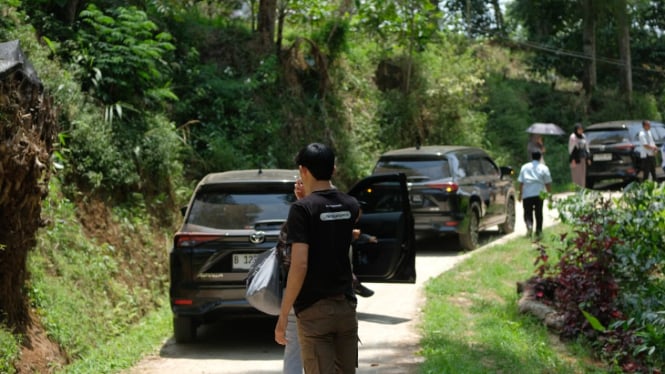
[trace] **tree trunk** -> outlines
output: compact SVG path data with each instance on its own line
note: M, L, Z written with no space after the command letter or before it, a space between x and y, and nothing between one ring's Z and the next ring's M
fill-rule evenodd
M583 0L583 51L587 59L585 63L586 66L583 78L583 87L587 97L591 95L595 89L597 83L596 66L596 44L595 29L596 19L593 4L593 0Z
M260 0L259 5L257 25L257 29L262 46L268 50L273 47L275 32L275 25L277 9L277 0Z
M630 34L629 19L626 0L617 0L616 15L618 31L618 40L620 59L622 62L621 68L620 91L630 106L632 103L632 65L630 49Z
M31 68L27 70L20 69L4 74L0 74L0 114L0 172L0 322L4 322L16 332L24 333L30 322L29 318L27 298L24 292L25 282L28 277L26 266L27 254L35 245L37 231L41 224L41 203L48 193L48 182L50 175L49 161L56 132L55 114L52 112L50 99L44 96L41 84ZM15 43L18 51L18 42L9 42L2 45L3 50L8 44ZM24 60L22 53L13 54Z
M498 32L500 36L505 36L505 30L504 25L503 16L499 2L499 0L491 0L491 3L494 11L496 27Z

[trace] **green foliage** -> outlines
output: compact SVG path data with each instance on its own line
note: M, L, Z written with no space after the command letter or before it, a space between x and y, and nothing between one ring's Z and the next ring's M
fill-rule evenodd
M520 313L516 306L519 296L515 291L515 280L529 277L533 264L532 257L533 251L532 244L525 239L519 238L506 243L490 247L473 254L458 265L426 283L425 291L427 300L420 329L422 336L420 342L421 352L425 360L418 370L422 373L587 373L607 373L604 367L595 367L588 352L579 344L571 342L565 346L557 344L546 327L538 320ZM555 236L550 234L550 229L545 229L545 242L555 241Z
M40 232L38 236L38 246L29 256L29 270L32 278L26 287L34 309L51 337L60 344L71 357L78 358L85 356L110 340L124 334L147 313L163 302L166 280L166 250L159 250L154 240L160 233L154 232L149 221L144 221L148 214L135 202L131 211L116 208L115 222L104 227L109 232L114 232L116 237L109 236L114 242L96 242L87 237L79 224L74 204L60 194L57 180L50 184L50 194L44 205L43 214L53 223L49 228Z
M479 60L474 57L474 50L441 37L437 42L430 44L426 50L418 54L412 62L406 57L396 60L395 64L401 69L403 78L409 69L414 69L410 89L406 94L403 90L391 89L383 93L377 115L381 130L379 135L382 142L392 148L413 146L419 141L423 144L460 144L481 146L486 123L486 115L481 110L486 99L483 88L486 70ZM431 66L446 66L432 70Z
M576 236L564 242L562 259L569 259L566 263L560 262L557 267L559 272L552 278L564 288L557 292L557 303L564 303L568 300L560 300L566 288L573 287L568 293L577 297L577 305L587 311L602 324L611 327L593 340L600 346L604 355L624 366L651 367L661 367L665 361L665 355L656 347L662 347L665 335L665 268L665 255L662 250L665 246L665 238L661 228L665 226L665 184L658 184L648 181L641 184L634 183L628 186L620 197L609 200L594 192L579 193L559 202L558 207L562 221L573 227ZM584 331L585 327L578 318L573 325L573 313L566 324L576 333ZM604 278L607 282L584 283L584 279L591 279L594 273ZM573 269L577 269L574 277L569 276ZM569 284L574 280L576 285Z
M116 373L120 370L129 368L136 364L146 352L154 352L168 337L171 333L172 327L172 313L167 302L163 299L163 303L125 333L100 344L84 353L81 358L59 371L60 374Z
M17 373L14 364L18 359L20 352L20 343L17 339L18 337L12 334L4 325L0 325L0 372L10 374Z
M171 35L165 32L158 32L156 24L149 20L146 13L134 7L120 7L112 9L105 13L91 3L80 15L83 27L78 30L80 49L79 64L86 69L88 80L83 82L85 87L94 91L96 96L105 104L128 103L121 105L136 109L157 107L166 101L177 99L169 87L169 67L165 60L167 53L175 48L171 42Z

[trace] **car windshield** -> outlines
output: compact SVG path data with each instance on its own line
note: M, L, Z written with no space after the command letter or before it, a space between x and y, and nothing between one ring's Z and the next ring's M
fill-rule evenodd
M433 180L449 178L451 177L448 161L447 159L437 159L435 160L380 160L375 167L374 174L380 174L398 172L402 172L411 180L417 179L426 180Z
M619 129L615 130L600 130L586 131L585 135L590 145L603 145L621 143L627 143L631 142L630 136L628 131L624 129Z
M203 191L197 195L192 204L188 218L186 223L220 229L254 229L258 224L268 222L282 222L286 220L291 203L296 199L293 193L254 193L250 192L244 193L217 191Z

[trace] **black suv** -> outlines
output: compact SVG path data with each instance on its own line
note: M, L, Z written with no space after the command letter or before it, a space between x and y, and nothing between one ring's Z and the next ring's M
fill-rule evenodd
M214 321L221 314L237 313L243 314L260 313L245 300L246 274L255 257L276 244L280 229L287 217L290 205L295 199L293 189L298 170L273 169L269 170L240 170L209 174L199 182L184 213L184 222L174 237L170 258L170 302L174 318L173 323L175 341L179 343L193 341L198 325ZM384 176L366 178L356 184L350 192L361 204L363 212L357 226L363 232L378 237L378 243L359 244L353 248L353 260L354 272L361 281L415 283L415 257L413 219L408 202L408 194L405 175L393 174Z
M600 180L618 179L626 183L637 179L640 172L640 149L639 132L643 129L641 120L624 120L592 124L587 127L584 132L589 144L590 155L592 162L587 168L586 179L586 187L591 188ZM665 126L659 122L650 121L652 135L657 146L661 147L665 139ZM657 165L656 170L657 179L662 180L665 176L662 169Z
M475 249L478 245L479 231L498 225L502 232L509 233L514 231L515 221L515 191L512 177L514 170L510 167L499 167L484 150L474 147L437 145L394 150L384 153L377 162L373 175L398 172L407 174L411 207L414 215L416 234L423 235L458 234L461 246L465 249Z

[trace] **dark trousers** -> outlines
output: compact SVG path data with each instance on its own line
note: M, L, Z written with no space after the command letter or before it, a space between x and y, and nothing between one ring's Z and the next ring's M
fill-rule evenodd
M644 181L649 179L648 178L649 174L651 174L653 181L656 181L656 161L655 156L648 156L644 158L641 158L641 165L643 176L642 180Z
M539 235L542 231L543 223L543 201L538 195L533 197L528 197L523 199L524 218L528 231L531 231L533 229L534 217L535 215L535 224L536 222L535 233Z

